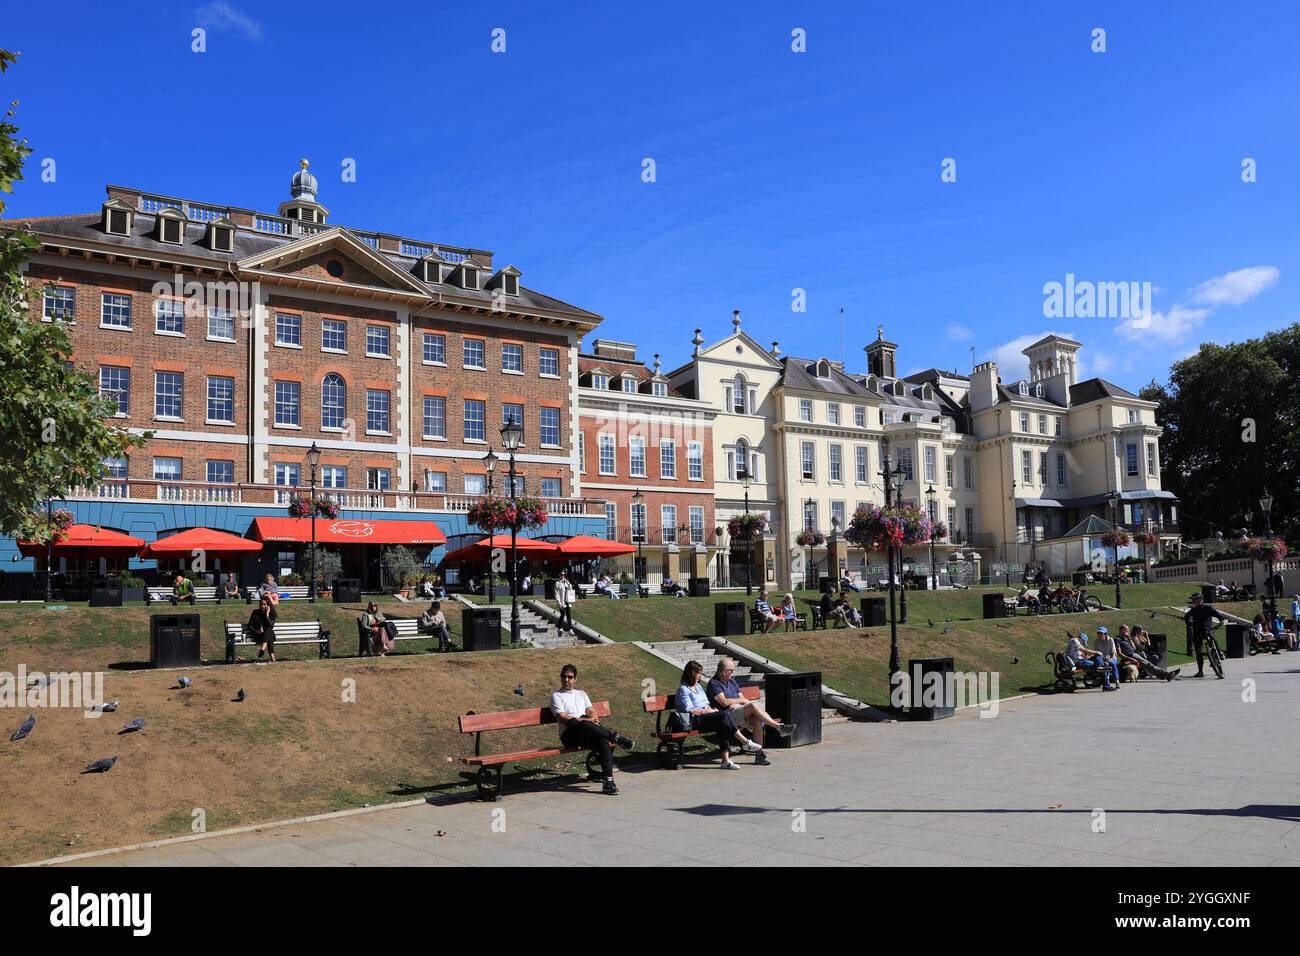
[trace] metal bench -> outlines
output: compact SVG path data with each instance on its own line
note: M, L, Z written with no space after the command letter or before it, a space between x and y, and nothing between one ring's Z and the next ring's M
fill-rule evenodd
M759 633L771 633L783 628L785 621L784 617L779 621L773 624L770 631L765 630L766 623L756 608L749 608L750 624L750 634ZM796 613L794 619L796 626L796 630L808 630L807 614ZM773 612L780 614L780 606L773 607Z
M667 769L678 769L684 755L684 743L688 738L702 736L699 730L674 731L666 729L663 723L666 714L671 714L674 709L673 705L674 695L658 695L647 698L642 702L646 713L655 715L655 736L658 741L656 752L660 767ZM762 694L757 684L740 687L741 694L746 700L757 701Z
M1072 693L1079 687L1089 688L1101 687L1103 667L1081 668L1074 667L1064 655L1054 652L1047 652L1044 659L1053 666L1054 687L1057 691Z
M588 748L567 748L558 742L550 746L488 754L483 754L481 748L482 733L493 731L545 726L557 722L549 707L522 710L480 713L470 712L458 718L460 732L475 734L474 755L462 758L463 764L479 767L476 782L479 799L486 801L500 800L503 795L502 773L506 765L585 751L589 751L586 766L589 780L604 779L597 755ZM592 704L594 716L601 719L611 715L609 701L599 701Z
M319 645L319 658L323 659L331 656L331 633L318 621L276 621L274 628L276 645L315 644ZM226 663L235 663L237 659L237 648L257 646L257 642L251 638L246 622L225 622L226 646Z
M173 587L168 586L164 587L149 587L145 589L146 604L170 602L173 600ZM218 588L211 586L193 588L196 602L211 602L222 603L217 595Z
M309 596L309 586L276 586L281 600L306 600ZM246 587L245 592L246 604L257 603L260 599L259 587Z

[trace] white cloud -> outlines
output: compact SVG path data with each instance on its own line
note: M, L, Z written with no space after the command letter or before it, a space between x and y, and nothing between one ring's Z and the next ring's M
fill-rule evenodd
M220 30L227 29L241 33L253 40L260 40L264 37L261 24L230 4L219 0L215 0L195 10L194 15L198 24L209 29Z
M956 341L967 341L971 339L973 335L972 330L964 326L953 323L949 323L946 328L946 334L949 339Z
M1213 308L1223 305L1239 305L1253 298L1265 289L1278 281L1280 271L1274 266L1257 266L1234 271L1206 281L1199 286L1188 300L1189 304L1204 305Z
M1144 341L1175 342L1180 341L1202 324L1212 310L1208 308L1190 308L1179 303L1167 311L1153 311L1148 319L1129 318L1114 329L1120 337L1130 341Z

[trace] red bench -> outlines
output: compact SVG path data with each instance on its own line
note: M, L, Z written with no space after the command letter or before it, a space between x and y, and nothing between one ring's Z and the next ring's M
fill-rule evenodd
M667 769L678 769L683 758L684 744L687 739L701 735L699 730L677 731L667 730L663 723L666 714L671 714L674 709L674 695L659 695L645 698L643 705L646 713L655 715L655 736L658 740L656 753L660 766ZM760 687L754 685L740 687L741 694L746 700L757 701L761 695Z
M461 733L475 733L474 755L462 758L464 764L479 767L476 782L479 798L485 801L499 800L503 794L502 772L507 764L588 751L587 772L589 780L602 780L603 776L597 755L588 748L566 748L557 741L553 746L487 754L483 754L481 748L482 733L494 731L551 725L557 722L549 707L482 713L470 712L458 718ZM608 718L611 713L609 701L593 702L593 712L597 718Z

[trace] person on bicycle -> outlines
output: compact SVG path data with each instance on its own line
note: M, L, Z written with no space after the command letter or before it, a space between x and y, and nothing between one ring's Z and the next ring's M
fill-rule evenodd
M1205 603L1202 594L1195 594L1192 598L1191 606L1184 616L1184 621L1191 626L1198 671L1190 677L1199 678L1204 677L1204 639L1209 636L1212 618L1224 622L1228 621L1228 617L1211 605Z

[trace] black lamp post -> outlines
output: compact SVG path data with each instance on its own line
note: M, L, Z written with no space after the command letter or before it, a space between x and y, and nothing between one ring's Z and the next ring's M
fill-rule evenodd
M510 485L509 491L512 504L516 502L516 468L515 453L523 440L523 425L512 417L501 429L501 436L504 449L509 453L509 461L508 474ZM511 566L510 570L511 612L510 631L512 644L519 643L520 626L517 595L517 521L511 525Z
M1115 608L1122 608L1121 575L1119 552L1118 542L1115 546ZM1116 535L1121 530L1118 521L1118 512L1120 496L1113 492L1106 498L1112 513L1112 521Z
M1249 538L1253 533L1253 514L1248 505L1244 515L1246 523L1245 533L1242 541L1243 547L1248 547ZM1255 572L1255 561L1251 557L1250 564L1252 579L1252 591L1254 595L1258 596L1257 579Z
M316 598L317 584L315 572L316 568L316 517L317 513L316 502L316 485L317 471L321 456L321 452L314 440L307 453L307 459L310 470L310 477L309 484L310 488L311 548L309 603L315 603Z
M484 459L484 464L486 472L486 491L488 498L493 494L493 488L494 470L499 459L493 451L489 450ZM491 548L489 548L489 561L487 577L489 604L495 604L495 590L494 583L495 573L491 561Z
M934 538L932 533L929 540L929 562L930 590L937 590L937 574L935 566ZM937 519L937 507L936 503L937 492L932 484L926 492L929 515L933 526Z
M1270 549L1268 563L1268 581L1269 607L1268 624L1270 628L1277 615L1277 594L1272 547L1273 535L1271 524L1271 508L1274 501L1265 488L1259 503L1265 519L1267 536Z
M808 579L816 581L812 544L807 549L807 568L805 576L805 587L808 586ZM805 500L804 525L804 530L809 531L815 531L815 521L811 523L808 521L809 514L816 503L815 499L811 497Z
M636 537L637 551L633 576L639 595L641 582L641 569L643 565L642 550L645 533L644 495L639 488L632 497L634 508L634 514L637 519L634 525L634 533Z
M894 548L891 540L887 547L887 558L890 594L890 635L891 643L889 667L889 676L890 708L894 710L893 697L893 690L895 686L895 675L901 671L901 661L897 630L897 611L895 598L898 581L895 575ZM883 469L880 473L884 479L885 509L891 508L893 504L894 481L902 477L903 472L901 468L891 468L891 457L886 453L883 457Z
M54 495L54 488L52 485L47 494L47 536L46 593L45 600L47 604L53 603L52 591L52 554L54 531L53 533L52 503ZM54 482L58 483L59 477L56 473L53 477Z
M753 595L753 548L752 543L753 531L748 521L749 513L749 489L752 478L746 466L742 466L737 472L737 477L741 481L744 493L744 510L745 520L744 524L747 553L746 564L747 587L746 591L747 595Z

